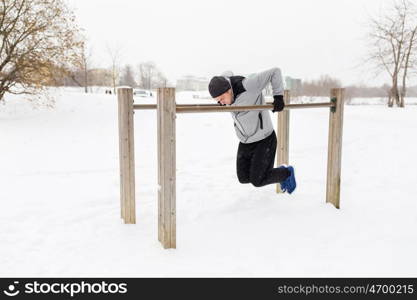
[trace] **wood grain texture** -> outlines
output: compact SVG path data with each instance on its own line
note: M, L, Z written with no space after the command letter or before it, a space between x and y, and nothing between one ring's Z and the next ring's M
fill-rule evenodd
M276 156L277 166L284 164L289 164L289 137L290 115L290 110L283 110L277 114L277 151ZM290 91L285 89L284 94L284 102L286 106L290 103ZM283 193L281 189L279 182L276 186L276 193Z
M340 199L341 177L342 144L343 130L344 99L345 89L331 89L331 98L336 100L336 106L334 111L330 110L329 123L328 159L327 170L326 203L332 203L336 208L340 208Z
M158 192L158 238L165 249L172 248L176 248L176 113L175 92L175 88L160 88L158 91L157 105L158 123L158 183L159 187Z
M136 224L135 197L135 170L134 147L134 127L133 112L134 114L133 105L133 90L130 88L120 88L117 90L118 98L118 107L119 111L118 115L119 125L119 152L120 174L120 187L121 209L121 216L126 224Z

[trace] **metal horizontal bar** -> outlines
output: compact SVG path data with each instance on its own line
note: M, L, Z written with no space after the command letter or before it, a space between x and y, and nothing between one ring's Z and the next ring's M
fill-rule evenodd
M241 106L222 106L215 104L178 104L176 107L176 113L197 113L220 112L247 111L252 111L273 110L273 105L269 103L265 105ZM323 103L317 103L295 104L287 104L284 109L286 110L297 109L310 108L333 107L336 105L331 102L325 102ZM143 110L147 110L156 109L157 105L155 104L135 104L133 109Z

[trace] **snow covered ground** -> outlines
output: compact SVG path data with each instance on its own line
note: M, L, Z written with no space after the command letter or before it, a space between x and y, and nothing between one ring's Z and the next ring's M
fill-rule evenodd
M9 97L5 106L0 106L0 276L310 276L417 276L417 211L416 156L417 106L389 109L383 105L346 106L345 113L342 173L341 211L325 203L325 188L327 152L328 109L291 111L290 160L295 167L299 186L293 195L277 195L274 186L259 188L239 184L235 174L235 158L238 142L234 134L232 120L229 114L196 114L179 115L177 119L177 250L163 250L157 239L156 140L156 113L151 111L135 112L137 225L123 225L120 216L117 121L116 96L100 94L89 95L68 91L60 91L55 109L32 110L28 103ZM189 93L180 93L178 102L208 101L194 98ZM154 100L141 98L138 102L146 103Z

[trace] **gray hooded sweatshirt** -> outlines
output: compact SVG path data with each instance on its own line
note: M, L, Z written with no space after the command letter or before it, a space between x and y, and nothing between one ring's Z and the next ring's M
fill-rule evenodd
M284 89L281 71L279 68L272 68L272 69L249 76L242 81L243 86L246 90L237 96L231 106L239 106L262 105L266 103L262 92L270 82L272 89L273 95L283 95ZM265 110L263 111L251 111L233 112L231 113L234 120L235 129L237 136L241 142L246 144L259 141L269 136L274 131L269 111ZM230 81L229 77L234 76L229 70L221 75Z

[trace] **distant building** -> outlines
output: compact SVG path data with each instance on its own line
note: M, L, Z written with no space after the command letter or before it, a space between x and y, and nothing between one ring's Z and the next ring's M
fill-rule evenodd
M179 90L199 91L208 89L209 80L207 78L203 77L199 77L188 75L190 76L185 76L177 80L176 84L176 88Z
M286 89L291 91L291 93L295 95L299 95L301 93L302 87L302 80L300 79L294 78L287 76L285 78Z

